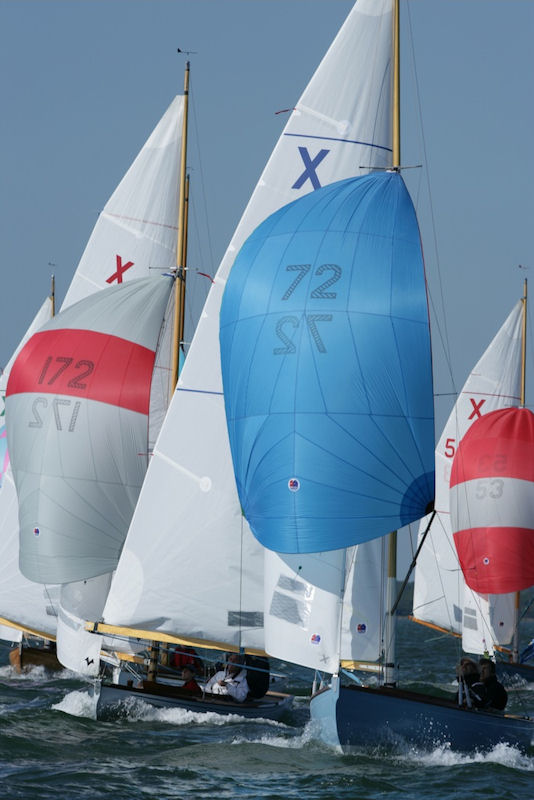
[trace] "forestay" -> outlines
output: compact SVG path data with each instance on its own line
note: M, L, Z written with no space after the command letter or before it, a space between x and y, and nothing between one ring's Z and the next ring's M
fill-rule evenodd
M519 301L473 369L461 391L436 448L436 517L418 559L415 575L413 609L415 619L433 624L451 632L462 634L464 651L482 654L485 650L492 651L494 644L505 644L511 640L513 625L513 597L508 595L488 596L478 594L465 585L451 531L449 507L449 486L451 467L458 444L475 420L492 410L518 404L520 391L522 303ZM428 520L422 520L419 538L426 528Z

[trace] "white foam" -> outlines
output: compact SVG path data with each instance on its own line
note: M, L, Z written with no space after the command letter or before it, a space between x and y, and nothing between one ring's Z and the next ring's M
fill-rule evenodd
M305 726L300 735L282 736L267 734L255 739L250 737L236 737L232 742L233 745L252 744L258 744L285 749L302 749L312 741L316 741L316 731L315 724L310 721ZM294 730L281 723L274 723L279 727L288 730Z
M232 724L241 724L245 721L245 717L235 714L222 715L214 712L196 712L180 708L156 708L139 698L131 697L120 704L129 722L141 721L157 721L179 726L192 724L203 725L207 724L220 726ZM277 725L282 725L271 720L259 719L246 719L246 723L257 723Z
M427 753L413 750L405 756L411 761L415 761L426 766L446 767L479 763L493 763L534 773L534 759L521 753L516 747L503 743L499 743L489 751L482 753L461 753L451 750L449 745L442 745Z
M52 709L66 713L73 716L96 719L96 708L97 698L87 692L81 691L71 691L58 703L53 705Z

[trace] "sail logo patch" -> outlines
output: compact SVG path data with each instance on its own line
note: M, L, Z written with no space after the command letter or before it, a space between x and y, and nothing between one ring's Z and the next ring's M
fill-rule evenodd
M367 627L365 623L359 623L357 626L357 632L362 634L367 632Z
M40 529L38 527L34 527L33 532L34 536L38 537L40 534Z
M330 151L327 149L321 149L317 155L312 159L308 150L306 147L299 146L298 149L304 165L305 169L292 186L291 188L298 190L305 184L307 180L310 180L314 190L321 188L321 185L318 177L316 173L316 169Z
M288 482L288 486L289 490L293 492L297 492L300 488L300 483L298 479L296 478L290 478Z
M315 644L316 645L320 644L321 640L321 636L318 634L312 634L311 638L310 639L311 644Z
M117 284L123 284L123 273L133 266L135 262L129 261L123 265L121 256L116 255L116 265L117 267L116 272L106 279L106 282L110 284L117 280Z

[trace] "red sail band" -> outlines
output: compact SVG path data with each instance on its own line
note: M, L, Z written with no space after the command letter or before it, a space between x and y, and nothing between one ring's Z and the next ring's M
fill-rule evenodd
M74 329L58 329L38 332L26 344L16 359L9 378L6 395L26 393L64 395L95 400L145 414L149 411L151 382L155 357L155 352L143 346L119 337L94 331Z
M534 533L532 529L501 527L474 528L454 533L454 539L465 580L469 587L480 594L497 594L513 592L528 588L534 584Z

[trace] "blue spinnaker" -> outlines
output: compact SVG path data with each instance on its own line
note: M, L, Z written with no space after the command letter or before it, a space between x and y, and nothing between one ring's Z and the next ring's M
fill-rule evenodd
M375 538L424 516L434 497L434 428L430 338L423 262L416 213L401 176L393 171L344 180L311 193L282 208L265 220L244 243L231 271L222 301L220 342L226 413L236 480L242 508L255 536L264 546L283 553L314 552L340 548Z

